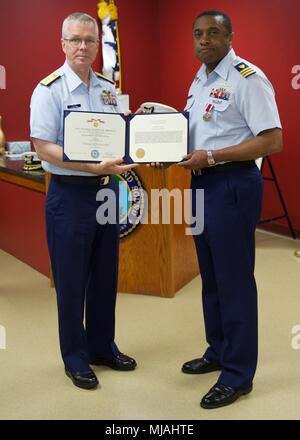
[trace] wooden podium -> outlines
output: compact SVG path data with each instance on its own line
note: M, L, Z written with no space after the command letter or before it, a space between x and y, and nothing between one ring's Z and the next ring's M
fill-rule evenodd
M149 213L149 224L140 224L132 234L121 240L120 248L118 292L152 295L169 298L175 297L175 293L199 274L196 253L192 237L185 234L186 224L174 224L174 210L171 208L171 224L151 225L151 217ZM145 189L150 196L150 190L165 188L169 190L176 188L182 190L190 188L190 173L178 167L174 166L167 169L156 169L140 166L136 170L141 178ZM48 188L51 176L46 172L46 188ZM52 274L50 272L51 286L54 287ZM149 199L148 212L151 208L151 204Z
M121 240L120 251L119 283L118 292L152 295L169 298L174 297L176 292L199 274L196 253L192 237L185 234L187 226L184 221L180 224L174 224L174 206L171 202L171 224L151 224L151 215L148 213L148 224L142 224L129 236ZM171 190L177 188L182 190L190 188L190 172L175 166L165 169L157 169L140 166L136 170L141 178L149 199L148 212L151 209L150 194L151 189L165 189Z

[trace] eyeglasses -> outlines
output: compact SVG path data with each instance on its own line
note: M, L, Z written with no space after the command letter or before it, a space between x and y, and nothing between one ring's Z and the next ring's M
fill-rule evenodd
M94 39L90 38L85 39L75 38L67 39L69 38L64 38L64 40L69 42L69 43L72 47L77 48L81 46L84 41L85 46L89 47L90 48L97 46L99 40Z

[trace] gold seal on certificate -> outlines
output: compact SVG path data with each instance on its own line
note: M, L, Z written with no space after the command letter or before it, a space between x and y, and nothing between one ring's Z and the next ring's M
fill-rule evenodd
M141 159L145 157L145 150L142 148L140 148L136 150L135 154L137 158Z

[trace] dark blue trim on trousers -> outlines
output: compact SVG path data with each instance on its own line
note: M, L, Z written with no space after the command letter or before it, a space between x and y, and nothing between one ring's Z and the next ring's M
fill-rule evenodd
M248 168L231 168L218 173L214 173L196 177L192 175L192 210L195 214L195 189L204 189L204 232L200 235L194 237L202 280L202 295L206 337L209 347L204 355L208 360L219 361L222 365L222 371L218 382L236 388L248 387L252 381L256 370L258 346L257 313L257 290L254 276L255 254L255 229L260 218L262 199L263 182L261 174L255 165Z
M109 358L118 353L114 340L115 332L115 310L118 274L119 234L119 224L99 225L96 220L96 212L101 203L96 201L96 194L101 188L99 184L87 185L60 183L53 178L50 184L46 204L46 220L48 245L57 296L60 346L63 360L67 369L71 371L86 371L89 367L89 361L91 357L105 357ZM118 184L112 178L107 188L114 190L118 203Z

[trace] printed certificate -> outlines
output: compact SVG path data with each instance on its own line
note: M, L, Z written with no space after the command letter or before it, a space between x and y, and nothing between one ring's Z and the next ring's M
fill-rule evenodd
M153 162L170 163L176 163L181 161L183 157L188 153L189 125L188 113L153 113L151 114L141 114L133 115L130 121L129 140L129 155L133 162L138 163L149 163Z
M125 115L113 113L101 113L73 111L69 112L65 110L64 131L63 160L75 162L100 162L104 160L122 159L125 155L126 145L126 128L127 124Z
M116 113L104 113L73 111L65 111L64 128L63 161L76 162L100 162L104 160L124 159L126 163L149 163L153 162L170 163L179 163L188 152L189 128L189 113L131 114L127 116Z

